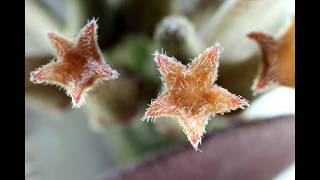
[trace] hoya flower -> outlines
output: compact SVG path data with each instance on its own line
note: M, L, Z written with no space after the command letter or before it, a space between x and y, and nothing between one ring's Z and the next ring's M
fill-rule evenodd
M248 104L246 100L229 92L225 89L215 84L215 80L217 79L218 60L220 53L220 46L216 45L207 49L195 59L187 67L174 59L162 54L155 52L154 59L158 66L162 76L163 82L167 89L167 91L162 94L155 100L151 104L145 113L145 119L160 117L161 116L171 116L177 118L179 123L182 127L189 140L195 149L198 150L198 146L201 141L202 137L205 132L205 128L208 122L209 116L216 113L220 113L222 114L239 108L243 108Z
M256 41L259 45L261 49L262 53L262 64L260 72L257 77L255 82L253 88L254 93L258 93L272 86L273 85L278 84L291 87L295 87L295 26L294 21L292 21L285 33L278 39L275 39L271 36L261 32L253 32L247 35L248 37Z
M84 27L81 31L76 42L74 43L52 32L48 32L48 37L55 52L56 60L41 67L31 73L30 81L37 83L54 84L65 89L67 94L72 98L72 103L74 107L80 107L84 102L85 97L88 91L99 81L113 79L118 77L117 71L111 69L109 65L105 61L100 51L97 41L97 30L98 26L95 19L93 19L86 25Z

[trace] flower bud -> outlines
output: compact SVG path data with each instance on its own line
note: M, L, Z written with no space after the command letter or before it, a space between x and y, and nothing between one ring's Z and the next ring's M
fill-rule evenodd
M172 55L178 59L185 59L183 63L187 64L189 59L194 57L201 52L202 47L199 41L192 23L186 18L182 16L170 16L163 19L158 25L155 32L155 41L160 44L160 47L168 54Z

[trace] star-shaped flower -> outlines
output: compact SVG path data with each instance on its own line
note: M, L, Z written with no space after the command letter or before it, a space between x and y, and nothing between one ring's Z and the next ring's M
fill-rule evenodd
M35 83L41 83L57 85L65 89L67 94L72 98L73 107L79 107L84 103L84 99L87 93L93 86L98 81L113 79L118 77L117 71L111 69L109 65L105 63L105 61L100 51L97 41L97 25L96 20L93 19L81 30L76 43L74 43L52 32L47 33L49 40L54 50L57 60L43 66L39 68L35 71L31 72L30 80Z
M146 119L159 117L160 116L171 116L177 118L179 123L182 127L189 140L195 149L198 150L198 145L201 141L202 137L205 132L205 128L208 122L209 116L218 113L222 114L239 108L244 108L245 105L248 105L247 101L238 96L232 94L225 89L215 84L217 78L218 60L220 52L220 46L218 45L208 48L200 55L196 58L187 66L185 66L173 58L171 58L163 54L160 54L156 51L154 55L154 59L162 76L162 79L167 91L163 93L155 100L151 104L144 115Z
M258 93L263 91L267 89L273 85L280 84L285 86L294 87L295 85L295 31L294 33L295 25L293 20L289 27L282 37L277 40L270 36L264 33L260 32L253 32L247 35L248 37L256 41L259 45L262 51L262 66L261 70L256 79L252 89L253 89L254 93Z

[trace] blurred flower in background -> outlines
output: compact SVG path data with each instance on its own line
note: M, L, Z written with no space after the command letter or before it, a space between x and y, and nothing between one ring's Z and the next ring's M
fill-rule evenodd
M26 132L25 137L25 178L30 180L45 179L51 180L132 179L139 177L149 177L147 172L157 174L155 168L164 173L152 179L167 179L170 174L168 167L184 163L183 167L176 171L176 177L185 177L179 173L191 172L192 164L205 165L222 171L216 172L208 167L194 172L199 178L206 179L214 172L215 179L231 179L236 176L240 179L264 179L261 177L272 177L277 180L294 179L294 132L295 88L278 85L254 96L251 87L261 67L263 54L258 44L246 36L252 32L261 32L279 40L287 30L294 18L295 13L294 0L156 0L152 1L146 0L26 0L25 4L26 21L25 36L25 115ZM217 115L210 120L206 130L208 134L200 148L203 152L196 152L189 146L181 128L176 121L168 117L157 118L155 123L140 121L151 100L156 98L163 89L157 68L152 59L152 54L157 49L177 58L186 64L206 48L219 41L223 49L220 61L218 84L250 101L250 106L246 110L236 111L223 116ZM117 80L104 82L89 92L84 106L79 109L72 109L70 98L61 90L54 86L35 84L29 81L30 72L54 59L46 33L52 31L75 40L80 29L92 18L98 18L98 43L104 57L110 66L117 70L120 75ZM249 169L227 162L233 149L236 154L234 158ZM256 176L250 176L250 166L265 168ZM277 166L268 166L262 157L267 154ZM270 125L258 125L260 120L270 122ZM226 143L239 144L238 148L231 148ZM263 143L278 146L273 148L264 147ZM289 114L288 124L281 117ZM241 150L241 144L252 143L245 148ZM283 138L267 138L279 134ZM227 133L242 131L249 133ZM151 164L147 159L155 159ZM246 170L247 174L237 174ZM277 147L280 151L273 151Z

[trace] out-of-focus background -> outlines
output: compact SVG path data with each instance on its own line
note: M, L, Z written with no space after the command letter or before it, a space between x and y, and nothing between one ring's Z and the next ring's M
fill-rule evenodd
M205 48L219 41L223 47L218 83L232 92L242 96L250 101L250 107L222 116L217 115L209 121L206 135L230 128L236 123L250 123L257 120L295 114L295 90L288 87L276 86L257 96L252 95L251 87L260 66L261 56L260 50L256 43L247 38L246 34L255 31L267 33L277 38L284 32L295 13L293 0L189 0L88 0L25 0L26 29L25 34L26 91L25 118L25 146L25 180L79 180L106 179L116 173L121 173L123 169L129 169L151 157L155 157L160 153L173 152L168 156L179 156L170 149L188 144L189 150L192 150L176 120L168 118L158 118L155 123L141 121L147 104L159 94L162 85L159 74L152 60L152 53L157 49L163 49L167 54L176 58L186 64ZM90 92L85 105L79 109L71 109L70 100L63 91L54 86L32 84L29 80L30 72L53 59L51 47L46 36L47 31L54 31L74 41L80 29L92 18L98 18L98 43L107 62L121 73L121 77L117 80L105 82ZM277 180L294 179L294 159L286 168L282 168L273 178ZM204 148L205 150L214 153L216 149ZM294 128L289 131L294 135ZM206 145L205 141L200 147Z

